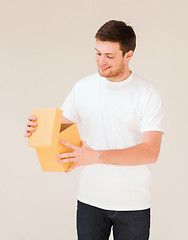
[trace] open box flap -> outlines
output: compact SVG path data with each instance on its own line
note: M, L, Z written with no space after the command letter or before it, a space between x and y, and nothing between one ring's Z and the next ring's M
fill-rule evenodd
M38 125L36 131L32 133L32 135L28 140L28 146L35 147L55 147L57 143L59 136L60 129L61 125L62 115L62 110L53 108L51 109L36 109L33 111L33 115L37 117L37 121Z

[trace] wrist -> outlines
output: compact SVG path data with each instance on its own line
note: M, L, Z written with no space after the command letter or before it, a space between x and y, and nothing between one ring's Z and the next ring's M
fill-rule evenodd
M102 155L103 151L101 150L96 150L95 153L96 151L96 156L95 160L96 158L96 163L100 164L103 163L102 159Z

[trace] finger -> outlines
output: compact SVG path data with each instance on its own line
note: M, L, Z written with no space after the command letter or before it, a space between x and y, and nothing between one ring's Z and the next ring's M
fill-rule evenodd
M79 147L72 144L68 142L61 140L60 141L61 144L66 146L74 150L80 149L79 148Z
M61 159L56 162L60 163L68 163L76 161L75 160L75 158L69 158L65 159L61 160L63 159Z
M25 132L24 137L30 137L31 135L31 133L29 132Z
M66 171L65 172L67 173L73 170L78 166L75 165L71 167Z
M38 124L37 123L32 121L28 121L27 124L28 127L33 126L37 126Z
M36 121L37 120L36 116L32 115L30 115L29 117L28 115L28 120L32 121Z
M35 130L35 128L31 127L26 127L25 130L27 132L34 132Z
M62 158L76 157L75 156L75 154L73 153L62 153L64 154L60 154L56 155L56 157L61 159Z

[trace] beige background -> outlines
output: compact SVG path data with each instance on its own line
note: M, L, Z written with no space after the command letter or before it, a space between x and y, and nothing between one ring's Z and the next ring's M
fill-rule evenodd
M152 195L152 217L151 240L175 240L179 239L186 240L188 235L187 224L187 205L188 199L187 186L187 170L188 166L187 147L188 98L187 91L188 86L187 61L188 51L187 44L188 40L187 27L187 1L179 0L154 1L148 0L119 0L115 1L99 0L92 1L86 0L77 1L49 0L5 0L0 0L0 80L1 122L1 134L0 201L0 239L5 240L45 240L76 239L76 194L81 167L68 174L48 172L42 172L34 149L27 147L27 140L23 136L27 118L34 108L59 108L75 82L81 78L97 71L95 63L95 32L105 22L111 19L123 20L133 26L137 35L137 47L131 63L131 69L154 84L161 92L164 102L166 130L158 163L151 166L153 174Z

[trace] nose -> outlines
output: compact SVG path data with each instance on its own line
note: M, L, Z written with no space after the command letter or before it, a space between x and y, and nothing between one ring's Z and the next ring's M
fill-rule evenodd
M98 62L100 66L105 66L107 64L107 60L105 56L103 55L102 54L99 58Z

